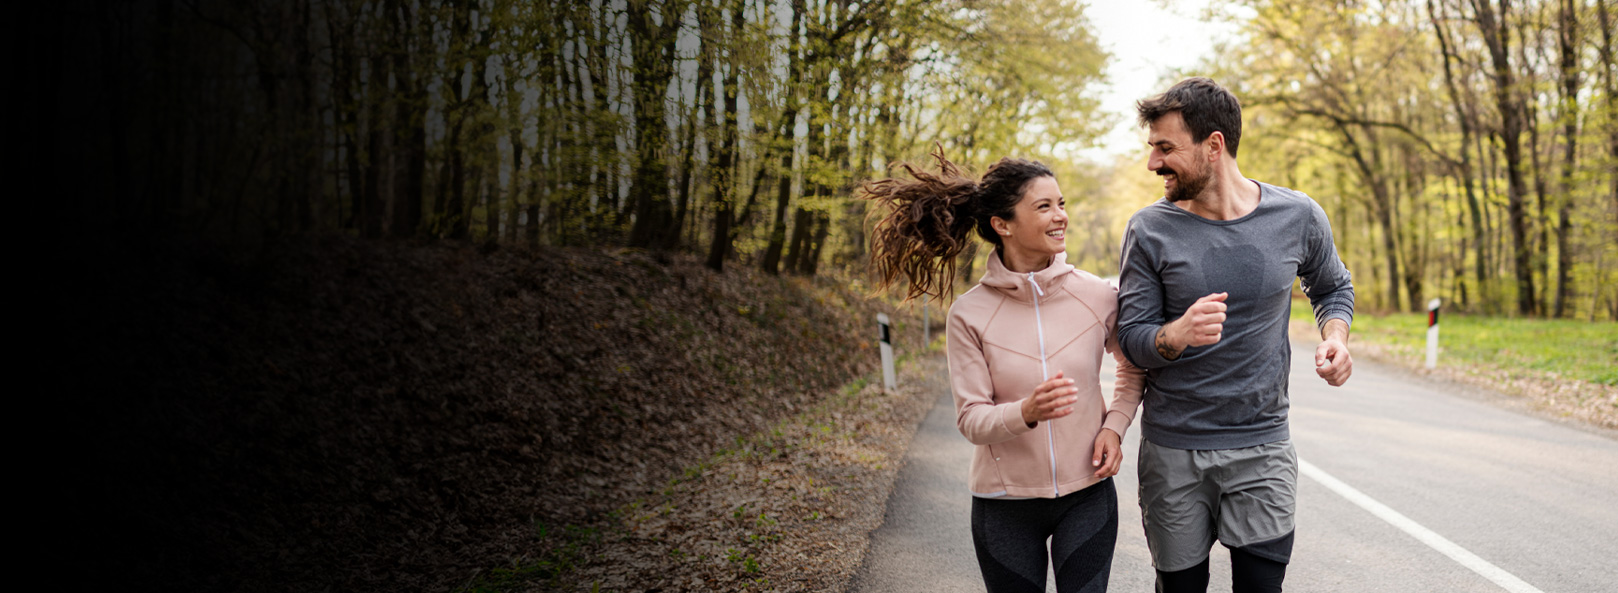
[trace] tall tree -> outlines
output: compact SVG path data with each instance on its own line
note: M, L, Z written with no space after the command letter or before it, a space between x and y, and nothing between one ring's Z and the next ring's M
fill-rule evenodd
M1569 291L1569 282L1573 260L1570 253L1571 210L1575 197L1574 179L1577 157L1579 113L1578 94L1580 83L1580 76L1578 52L1580 43L1577 16L1578 7L1574 0L1559 0L1558 5L1558 41L1561 90L1561 118L1563 125L1564 148L1563 152L1557 227L1557 276L1552 316L1558 318L1566 316Z
M724 1L731 17L729 34L732 41L725 49L727 72L723 79L723 115L716 119L722 121L712 174L715 205L713 232L705 266L721 272L733 242L732 226L735 212L732 194L735 189L736 158L738 135L737 109L743 63L739 56L743 49L744 30L746 25L744 6L739 0ZM699 84L709 84L708 80L699 80Z
M1498 14L1491 0L1471 0L1475 20L1491 58L1493 69L1491 75L1500 122L1499 136L1502 143L1508 179L1508 217L1512 235L1513 267L1517 284L1517 310L1520 315L1533 315L1536 311L1534 280L1530 265L1531 248L1528 242L1526 203L1527 188L1524 176L1521 137L1523 132L1524 100L1515 85L1514 66L1511 62L1510 47L1511 29L1509 25L1511 0L1499 0Z
M667 140L666 93L674 72L678 34L688 2L681 0L662 0L654 13L660 19L654 23L653 0L627 0L626 16L633 49L634 80L633 84L636 161L630 196L635 205L635 221L629 237L630 245L660 251L671 250L678 235L669 231L674 227L667 181L667 165L664 159Z
M761 269L770 274L777 274L786 240L786 222L793 184L793 164L796 151L796 130L798 123L800 106L799 97L805 66L802 58L803 48L801 41L805 4L805 0L791 0L791 26L786 33L784 45L788 60L787 79L782 87L784 113L780 127L780 139L775 142L780 146L780 171L774 211L764 256L761 261Z

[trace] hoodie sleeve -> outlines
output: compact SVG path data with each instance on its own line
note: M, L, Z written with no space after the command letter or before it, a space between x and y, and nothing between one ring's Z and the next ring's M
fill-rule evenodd
M1106 320L1108 334L1105 344L1105 350L1114 357L1116 364L1113 398L1103 423L1103 428L1111 429L1121 437L1132 423L1140 404L1145 384L1145 371L1132 363L1124 354L1117 340L1116 312Z
M994 389L978 332L968 324L960 308L968 304L958 301L951 313L947 327L949 373L957 414L957 429L974 445L987 445L1008 441L1033 429L1022 420L1020 400L996 404L994 396Z

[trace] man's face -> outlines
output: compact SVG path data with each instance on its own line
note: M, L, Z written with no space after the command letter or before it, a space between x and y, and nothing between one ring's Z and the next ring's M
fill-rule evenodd
M1207 160L1206 142L1199 144L1191 142L1191 135L1179 112L1170 112L1149 125L1148 143L1151 147L1148 168L1164 178L1165 198L1172 202L1194 199L1206 188L1211 178L1211 167Z

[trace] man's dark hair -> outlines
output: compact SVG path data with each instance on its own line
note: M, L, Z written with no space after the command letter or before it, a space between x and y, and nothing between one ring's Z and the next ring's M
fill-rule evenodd
M1235 95L1209 78L1193 77L1181 81L1163 93L1137 102L1138 121L1141 126L1148 126L1168 113L1179 112L1191 134L1193 143L1201 143L1215 131L1222 132L1227 149L1232 158L1236 156L1241 133L1241 106Z

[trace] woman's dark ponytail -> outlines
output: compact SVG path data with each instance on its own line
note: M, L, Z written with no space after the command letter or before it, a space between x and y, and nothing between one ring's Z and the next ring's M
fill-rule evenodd
M861 188L862 198L877 201L881 207L871 213L882 217L873 229L871 259L879 280L879 289L886 290L902 273L908 281L906 301L924 295L943 297L952 291L958 256L968 247L970 233L975 229L981 238L999 248L1001 239L989 223L992 216L1011 221L1026 184L1040 177L1054 176L1050 169L1037 161L1004 158L989 168L982 180L976 180L945 158L939 146L930 154L938 163L939 172L934 174L903 161L893 166L905 170L912 179L890 178L865 182Z

